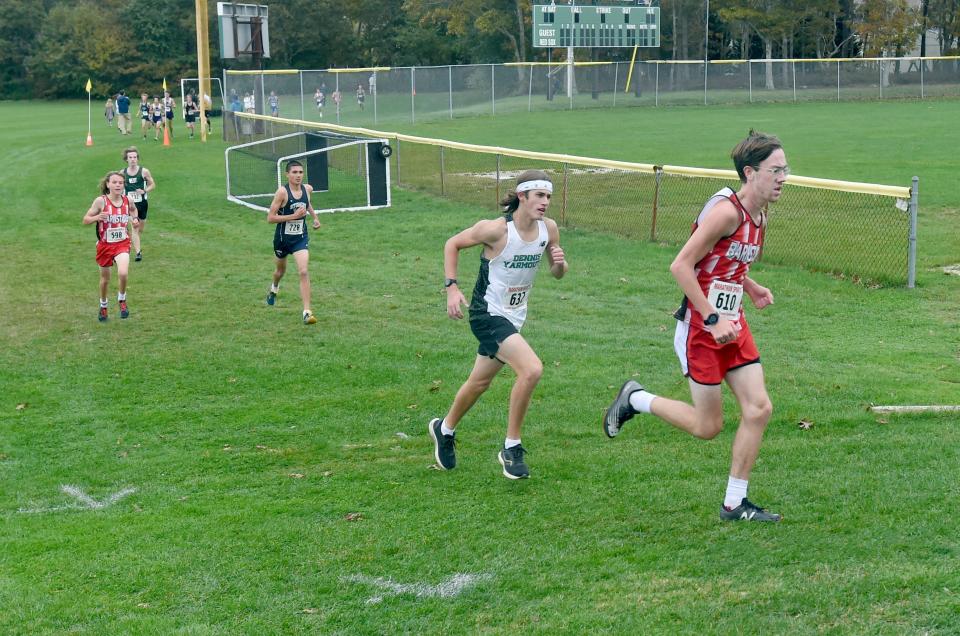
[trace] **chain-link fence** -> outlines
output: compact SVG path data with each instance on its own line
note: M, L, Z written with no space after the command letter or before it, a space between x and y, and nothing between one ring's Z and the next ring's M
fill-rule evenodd
M521 111L691 104L721 104L794 101L831 101L947 97L960 97L960 57L880 58L769 60L666 61L621 62L533 63L514 64L287 71L226 71L223 77L227 98L249 94L256 99L255 113L271 113L270 94L280 103L280 116L355 126L364 126L476 115L495 115Z
M739 181L734 171L645 164L481 146L372 130L306 122L286 121L240 114L240 130L257 131L236 138L240 143L254 138L303 130L331 130L348 134L389 139L393 152L390 158L393 185L495 210L521 171L533 167L545 170L553 176L554 188L551 216L563 226L661 242L682 243L689 235L692 223L707 198L726 185L738 190ZM771 263L793 265L884 284L914 284L917 200L916 181L910 188L827 180L791 175L780 201L771 207L762 260Z

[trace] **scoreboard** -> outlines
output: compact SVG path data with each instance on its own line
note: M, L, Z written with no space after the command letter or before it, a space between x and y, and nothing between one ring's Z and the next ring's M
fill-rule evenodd
M581 6L559 5L533 5L533 47L660 47L660 8L645 6Z

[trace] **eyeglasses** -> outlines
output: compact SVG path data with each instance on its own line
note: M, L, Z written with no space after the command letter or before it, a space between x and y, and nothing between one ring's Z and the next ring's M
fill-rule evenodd
M765 168L766 171L776 176L784 175L785 177L790 175L790 170L789 166L780 166L776 167L770 168Z

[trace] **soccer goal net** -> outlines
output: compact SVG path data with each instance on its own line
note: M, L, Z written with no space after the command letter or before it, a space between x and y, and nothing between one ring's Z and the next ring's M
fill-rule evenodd
M277 190L286 183L285 171L288 161L297 160L304 166L305 174L304 181L313 187L312 205L317 212L327 212L383 208L390 206L390 168L388 160L391 149L385 139L353 137L330 132L295 132L232 146L225 151L227 200L259 211L267 211Z
M210 110L218 113L227 108L227 103L224 95L222 83L220 78L210 78L211 88L212 93L209 104ZM179 81L181 86L180 105L182 110L188 94L192 95L195 103L200 104L205 100L201 100L199 82L199 78L183 78Z

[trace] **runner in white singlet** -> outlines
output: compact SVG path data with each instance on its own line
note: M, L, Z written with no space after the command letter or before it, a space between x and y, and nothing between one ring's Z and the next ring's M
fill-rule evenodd
M449 470L455 467L454 439L455 427L488 387L498 372L507 363L517 375L511 394L506 441L497 455L505 477L512 479L529 477L520 438L521 428L533 391L542 375L543 367L539 358L519 332L525 321L528 300L536 273L545 253L552 276L562 278L568 269L555 221L544 217L552 196L552 184L547 173L529 169L518 177L516 187L503 201L505 216L495 220L484 220L450 238L444 248L445 287L447 291L447 311L450 318L461 319L466 301L456 278L460 250L483 244L480 269L469 310L471 330L480 342L472 373L459 390L445 417L432 419L427 426L435 444L435 458L440 469Z

